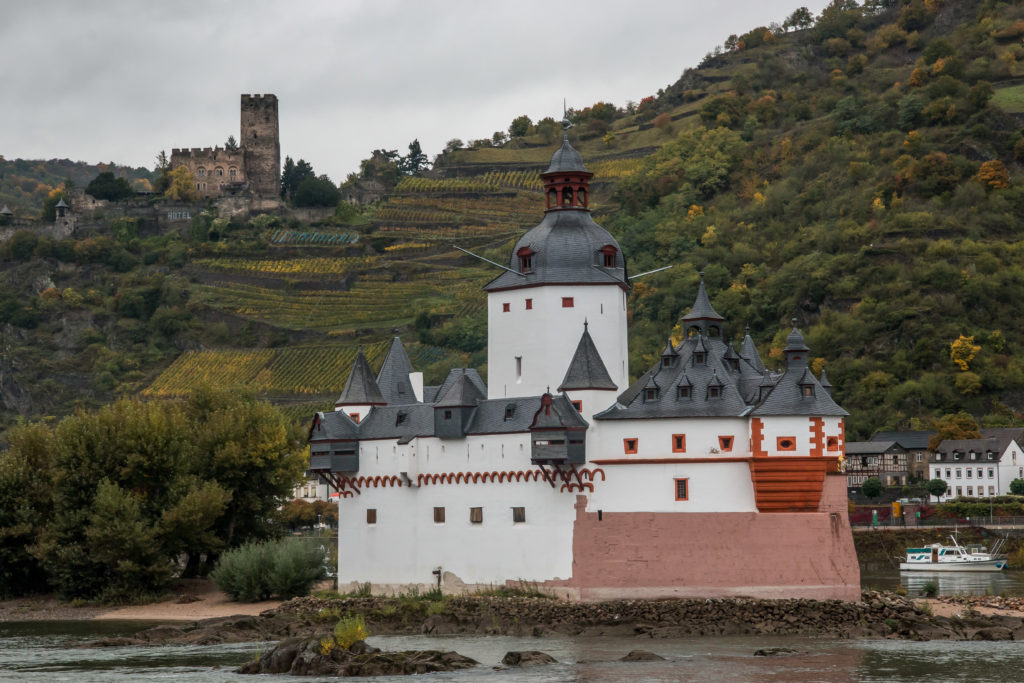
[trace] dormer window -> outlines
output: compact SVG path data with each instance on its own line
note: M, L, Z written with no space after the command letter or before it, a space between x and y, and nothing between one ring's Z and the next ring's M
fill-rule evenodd
M528 247L523 247L517 251L517 255L520 261L520 271L525 274L533 272L533 261L532 257L536 254Z
M516 410L516 404L508 404L505 408L504 419L506 421L514 418Z
M717 386L708 386L708 399L717 399L721 397L721 387Z
M959 451L954 451L953 456L954 460L960 460L961 458L962 453L958 452Z
M649 388L644 390L644 402L657 400L659 391L657 388Z
M662 367L669 368L673 366L674 362L674 356L663 356L662 361Z
M615 258L618 250L612 245L606 245L600 249L601 262L605 268L615 268Z
M700 351L696 351L693 355L693 360L695 365L702 365L706 363L706 352Z
M677 386L677 398L682 399L691 399L691 386Z
M944 459L944 453L940 453L942 452L936 454L936 460L940 461Z
M814 385L801 385L801 393L802 397L809 398L814 398Z
M992 452L988 452L987 455L987 459L989 460L993 460L995 454Z
M401 411L397 413L395 422L396 426L401 425L407 422L408 415L405 411Z

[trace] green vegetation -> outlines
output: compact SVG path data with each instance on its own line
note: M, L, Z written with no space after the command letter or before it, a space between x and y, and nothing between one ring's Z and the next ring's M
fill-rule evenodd
M24 594L52 587L65 599L132 601L164 592L176 575L193 576L210 568L224 549L275 534L274 512L300 478L304 462L297 438L289 437L287 425L276 409L245 394L199 387L185 403L122 400L93 412L77 412L51 427L41 423L21 424L8 432L9 448L0 454L0 584L5 595Z
M870 477L863 482L861 486L861 493L868 498L876 498L881 494L883 486L880 480L876 477Z
M245 544L224 553L210 576L218 587L236 601L251 602L268 599L275 596L284 600L308 594L314 582L323 576L324 555L319 546L296 539L285 538L279 540Z
M331 636L321 641L321 654L328 655L334 648L347 649L356 642L365 640L370 634L362 615L346 616L337 622Z

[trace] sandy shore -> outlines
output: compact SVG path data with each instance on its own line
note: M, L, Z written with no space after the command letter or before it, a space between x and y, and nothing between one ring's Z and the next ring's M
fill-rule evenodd
M61 602L50 596L18 599L0 602L0 621L97 620L193 621L210 618L240 615L256 615L280 605L282 601L266 601L254 603L232 602L208 580L192 580L179 583L175 590L175 597L161 602L125 607L99 607L87 606L77 607Z

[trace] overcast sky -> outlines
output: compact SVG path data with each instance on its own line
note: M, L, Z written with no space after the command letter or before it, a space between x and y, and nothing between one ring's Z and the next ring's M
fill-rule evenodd
M560 115L563 96L571 106L584 107L602 99L621 106L667 87L730 34L783 20L801 4L818 14L828 0L587 0L582 2L454 0L299 1L251 0L147 2L124 0L24 0L4 3L0 18L0 154L9 159L63 158L151 167L159 150L220 145L239 132L239 94L272 92L279 97L281 154L308 160L316 171L341 182L373 148L398 149L403 155L414 137L431 158L452 138L486 138L524 112L533 119Z

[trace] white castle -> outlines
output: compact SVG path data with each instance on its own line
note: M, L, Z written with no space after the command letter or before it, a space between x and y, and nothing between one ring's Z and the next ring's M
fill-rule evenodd
M817 379L808 367L808 349L795 326L786 343L784 372L767 372L748 333L737 348L723 336L723 318L714 311L702 280L692 309L682 317L685 340L667 344L656 364L630 385L627 346L627 297L630 287L625 256L613 236L593 221L588 208L590 173L566 136L543 177L547 199L545 218L517 241L504 272L488 284L488 383L474 369L452 369L441 387L425 386L396 337L376 378L360 352L334 411L316 414L309 431L310 469L339 493L338 585L369 582L379 593L440 585L447 592L524 580L573 599L744 596L859 600L859 572L846 513L845 479L838 471L844 448L844 411L832 400L824 373Z

